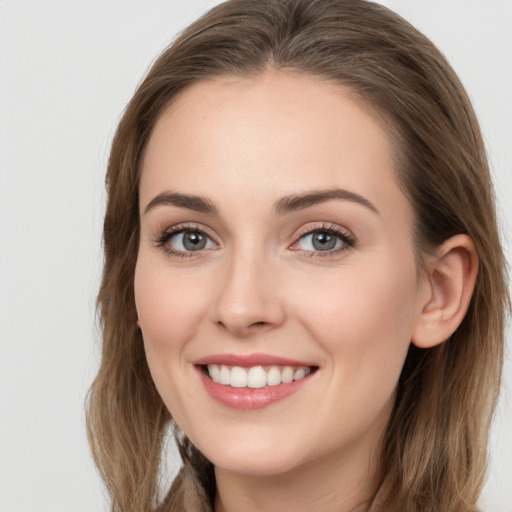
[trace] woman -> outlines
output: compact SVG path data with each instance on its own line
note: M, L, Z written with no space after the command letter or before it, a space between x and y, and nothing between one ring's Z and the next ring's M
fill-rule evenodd
M157 60L127 107L113 144L107 178L109 196L104 231L106 262L98 301L104 331L102 365L91 390L88 421L92 450L112 497L112 510L328 510L473 511L484 480L488 431L500 381L505 311L508 301L490 179L483 143L471 105L456 75L431 43L403 20L381 6L360 0L232 0L215 8L191 26ZM185 464L164 500L158 501L158 479L165 434L173 429Z

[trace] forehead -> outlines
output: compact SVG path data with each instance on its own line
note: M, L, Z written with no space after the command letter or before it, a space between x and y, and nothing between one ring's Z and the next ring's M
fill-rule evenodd
M223 77L197 83L182 92L166 110L156 124L146 150L141 181L141 202L148 201L155 195L169 189L188 192L207 197L220 193L225 197L231 193L234 199L256 201L258 194L271 201L282 195L297 193L305 189L343 187L378 200L387 192L389 197L400 194L395 178L394 151L383 122L348 90L325 80L278 71L268 71L251 78Z

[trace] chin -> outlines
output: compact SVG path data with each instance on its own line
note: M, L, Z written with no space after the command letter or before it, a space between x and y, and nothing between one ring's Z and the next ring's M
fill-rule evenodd
M228 472L241 475L265 477L266 476L273 476L282 475L290 472L297 468L297 462L284 458L278 458L271 456L261 455L257 458L250 460L246 457L230 458L222 458L218 463L212 462L215 468Z
M217 469L243 475L262 476L269 476L283 474L292 470L301 464L300 457L298 457L297 445L291 450L276 446L277 442L273 441L268 443L243 443L245 444L227 442L219 445L220 449L211 449L210 443L207 450L201 450L204 455L210 460Z

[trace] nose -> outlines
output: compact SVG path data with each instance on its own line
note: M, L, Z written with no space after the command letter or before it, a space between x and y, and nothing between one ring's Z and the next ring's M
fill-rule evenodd
M281 299L280 278L278 269L259 254L234 255L226 263L226 270L219 275L219 292L214 307L214 323L238 337L247 337L254 333L270 330L284 323L285 313L284 305Z

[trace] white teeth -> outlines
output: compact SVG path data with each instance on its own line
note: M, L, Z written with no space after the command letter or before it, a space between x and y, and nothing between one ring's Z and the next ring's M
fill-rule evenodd
M266 386L266 371L260 366L256 366L258 367L253 367L249 370L248 374L247 383L248 387L253 388L261 388Z
M231 372L229 368L225 366L222 365L220 369L220 374L218 382L221 384L226 385L230 385L231 383ZM211 374L210 372L210 376L211 376L214 381L215 379ZM208 368L209 370L209 365Z
M295 380L299 380L308 375L312 370L308 367L303 367L295 368L288 366L284 367L272 366L266 371L262 366L257 366L246 369L238 366L228 367L230 366L213 364L207 366L208 374L214 382L238 388L261 388L267 386L275 386L284 383L290 383Z
M239 388L247 387L247 383L248 377L247 371L240 367L234 366L231 371L231 386Z
M284 383L289 383L293 381L294 372L293 368L289 367L285 367L282 372L282 376L281 376L283 384Z
M267 385L272 386L278 385L282 382L281 379L281 373L278 367L272 366L266 375Z
M293 380L299 380L305 377L306 376L306 372L304 368L300 368L295 371L293 376Z
M219 365L209 365L208 369L211 377L215 382L220 382L220 378L221 372L218 366Z

